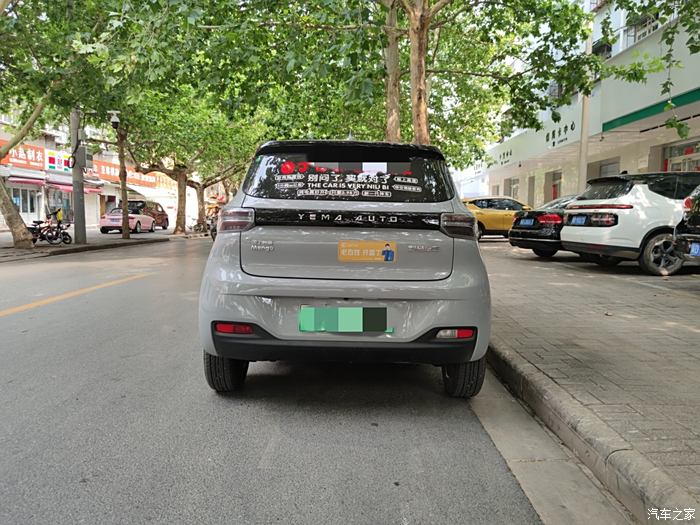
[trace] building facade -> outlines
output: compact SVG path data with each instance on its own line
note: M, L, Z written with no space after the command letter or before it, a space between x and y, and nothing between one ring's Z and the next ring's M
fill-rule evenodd
M681 32L677 37L674 54L683 66L670 71L673 84L672 97L677 118L689 126L690 133L687 139L681 139L675 129L667 129L664 124L673 113L664 110L668 99L661 94L662 84L668 77L668 71L650 75L646 83L628 83L612 78L597 81L589 101L589 141L586 180L622 172L634 173L700 170L700 54L691 56L685 44L688 36ZM576 95L570 105L560 109L561 120L555 123L548 114L542 114L543 130L521 130L488 150L490 162L475 166L475 171L488 177L488 193L514 197L534 207L560 196L578 193L585 182L579 175L579 153L582 111L580 96ZM618 40L612 47L600 43L600 25L606 13L604 8L596 14L593 51L614 65L626 65L645 56L656 57L664 55L667 47L661 41L662 27L653 19L639 20L619 11L612 12L613 28L617 28Z
M72 171L69 160L70 154L64 144L54 139L61 136L48 133L41 137L13 148L5 158L0 160L0 174L17 209L26 224L44 219L49 212L61 209L66 220L72 222L74 218ZM119 166L114 157L106 156L93 161L93 167L85 172L83 181L84 187L85 223L88 228L98 226L101 215L116 207L121 199L119 184ZM159 202L170 215L170 223L174 224L177 200L176 184L163 174L142 174L129 169L127 173L127 185L129 189L129 199L144 199ZM7 229L4 219L0 213L0 232ZM10 136L0 133L0 145L6 143ZM188 195L190 201L196 209L196 195Z

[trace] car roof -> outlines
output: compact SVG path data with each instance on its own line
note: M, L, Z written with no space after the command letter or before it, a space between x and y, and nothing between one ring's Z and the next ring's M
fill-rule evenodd
M364 152L385 150L386 151L400 153L412 153L421 157L445 160L443 155L439 149L433 146L425 145L379 142L347 140L283 140L281 141L269 141L258 148L256 155L282 152L287 153L294 151L330 153L335 150L347 153L350 149Z
M589 180L588 183L613 182L625 181L638 182L645 182L671 176L679 176L683 177L688 176L698 176L700 172L667 171L669 172L656 172L632 174L621 174L613 176L601 177Z
M471 197L465 198L464 197L463 202L469 202L477 200L490 199L508 199L513 200L517 202L521 202L517 199L509 196L504 196L492 195L490 196L485 196Z

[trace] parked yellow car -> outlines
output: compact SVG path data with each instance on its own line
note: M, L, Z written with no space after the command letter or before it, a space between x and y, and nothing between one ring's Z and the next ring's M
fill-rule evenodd
M491 197L477 197L462 200L465 204L475 215L478 222L479 233L479 238L484 235L502 235L508 238L508 232L512 225L514 216L517 211L528 210L532 208L510 197L504 197L495 196Z

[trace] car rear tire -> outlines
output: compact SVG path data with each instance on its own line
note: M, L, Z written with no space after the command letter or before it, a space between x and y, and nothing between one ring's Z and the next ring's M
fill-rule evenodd
M546 258L550 258L554 256L554 255L559 251L555 249L537 248L539 249L532 249L533 252L539 257Z
M141 228L141 224L138 220L133 231L133 233L137 233L137 234L141 233L142 229Z
M597 256L593 254L587 253L577 253L584 262L592 262L590 263L596 262L596 260Z
M230 359L209 354L204 351L204 367L205 375L208 385L214 390L219 393L224 393L242 390L244 385L249 365L249 361Z
M600 266L605 267L613 267L619 264L624 259L617 257L605 255L598 255L593 261Z
M477 240L481 240L481 239L485 234L485 229L483 225L484 224L478 223L478 229L477 236Z
M678 272L683 264L682 258L676 253L673 243L673 235L668 232L664 232L654 235L648 239L641 252L639 259L639 265L645 272L651 275L663 276L672 275Z
M445 392L449 397L469 398L478 394L482 387L485 375L485 356L480 359L472 362L442 365L442 375Z
M102 227L101 226L100 231L103 234L108 234L110 230L108 228Z
M169 223L167 218L163 223L162 229L165 230L167 230L169 226Z

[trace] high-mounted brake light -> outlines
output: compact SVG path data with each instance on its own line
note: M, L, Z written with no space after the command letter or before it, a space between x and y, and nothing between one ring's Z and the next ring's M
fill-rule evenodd
M634 205L626 204L597 204L577 205L571 204L566 207L566 209L628 209L632 209Z
M564 221L560 215L553 213L547 213L542 215L537 216L536 219L539 223L544 224L560 224Z
M253 227L255 223L255 216L254 209L250 208L233 208L231 209L225 209L220 213L217 228L218 234L225 233L240 232L245 231Z
M440 228L442 232L451 237L475 239L476 237L476 222L474 217L466 214L448 213L441 214Z

